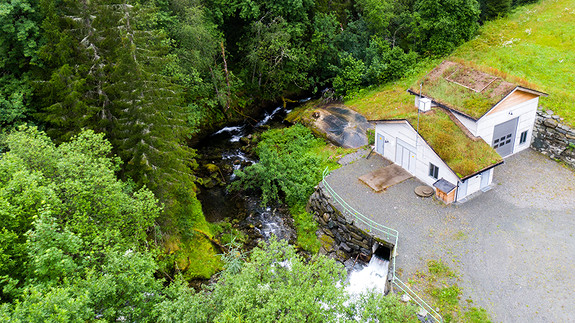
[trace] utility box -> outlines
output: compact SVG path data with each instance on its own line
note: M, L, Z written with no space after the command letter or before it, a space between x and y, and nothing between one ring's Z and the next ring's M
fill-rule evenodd
M426 112L430 110L431 108L431 100L427 98L420 98L416 97L416 104L421 112Z

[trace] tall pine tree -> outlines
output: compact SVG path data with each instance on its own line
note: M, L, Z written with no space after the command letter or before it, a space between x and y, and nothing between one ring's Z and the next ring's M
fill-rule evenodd
M161 225L172 233L191 237L194 227L207 231L200 205L196 198L193 171L195 166L194 151L183 144L183 139L188 132L181 105L182 91L167 75L164 70L173 58L169 53L169 43L160 28L155 25L155 7L136 2L116 0L76 1L63 0L60 4L45 0L43 4L48 17L44 25L49 39L42 52L45 63L53 68L37 89L43 96L43 119L51 125L50 134L63 141L85 128L105 133L114 146L114 152L124 160L121 177L133 179L138 185L149 187L166 206ZM54 56L53 52L61 52L63 56Z

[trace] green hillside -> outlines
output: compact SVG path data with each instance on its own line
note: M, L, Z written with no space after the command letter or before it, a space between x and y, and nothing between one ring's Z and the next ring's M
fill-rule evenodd
M508 17L489 22L479 29L479 36L459 47L452 55L452 59L460 59L470 61L481 66L491 67L514 76L522 78L531 83L539 90L548 93L549 97L540 99L540 104L546 108L554 111L565 119L566 123L575 126L575 93L573 89L575 82L575 0L545 0L536 4L520 7L515 10Z
M389 117L389 110L380 107L391 107L395 110L413 106L413 97L405 92L408 88L445 59L470 63L506 79L511 82L520 84L548 93L550 97L540 97L540 104L563 117L565 123L575 126L575 93L572 89L575 85L575 0L544 0L539 3L518 8L507 17L490 22L480 28L478 37L460 46L451 56L423 62L414 73L396 82L386 84L376 89L360 91L360 95L345 103L371 119L379 119Z

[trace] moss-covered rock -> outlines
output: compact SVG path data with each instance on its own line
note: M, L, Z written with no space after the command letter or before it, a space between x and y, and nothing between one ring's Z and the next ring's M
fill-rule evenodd
M219 171L219 167L217 165L210 163L206 164L205 163L204 168L205 168L207 172L211 173L215 173Z

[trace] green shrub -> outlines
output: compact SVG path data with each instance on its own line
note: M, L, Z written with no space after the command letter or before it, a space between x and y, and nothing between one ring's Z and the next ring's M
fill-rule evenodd
M259 163L247 167L242 171L237 172L238 180L232 183L231 189L252 189L261 191L263 205L273 202L284 202L288 205L293 216L298 237L298 246L315 254L319 249L319 242L315 234L317 226L311 214L305 212L305 205L315 186L320 181L323 168L328 164L327 156L319 150L326 145L323 141L314 137L309 129L299 124L288 128L270 130L262 134L262 138L257 147L256 151L260 159Z
M260 159L258 163L247 167L242 171L237 171L238 180L232 183L231 189L250 189L261 190L262 196L262 204L266 205L273 201L284 201L291 207L301 202L305 202L311 194L315 185L320 181L323 164L322 158L313 152L314 148L325 144L322 141L314 137L310 130L300 124L287 128L270 130L264 133L257 147L256 151Z
M315 254L319 251L320 243L316 235L317 228L318 226L312 215L305 210L305 204L299 204L296 206L291 208L290 211L294 219L295 224L297 232L297 242L299 246L303 249Z

